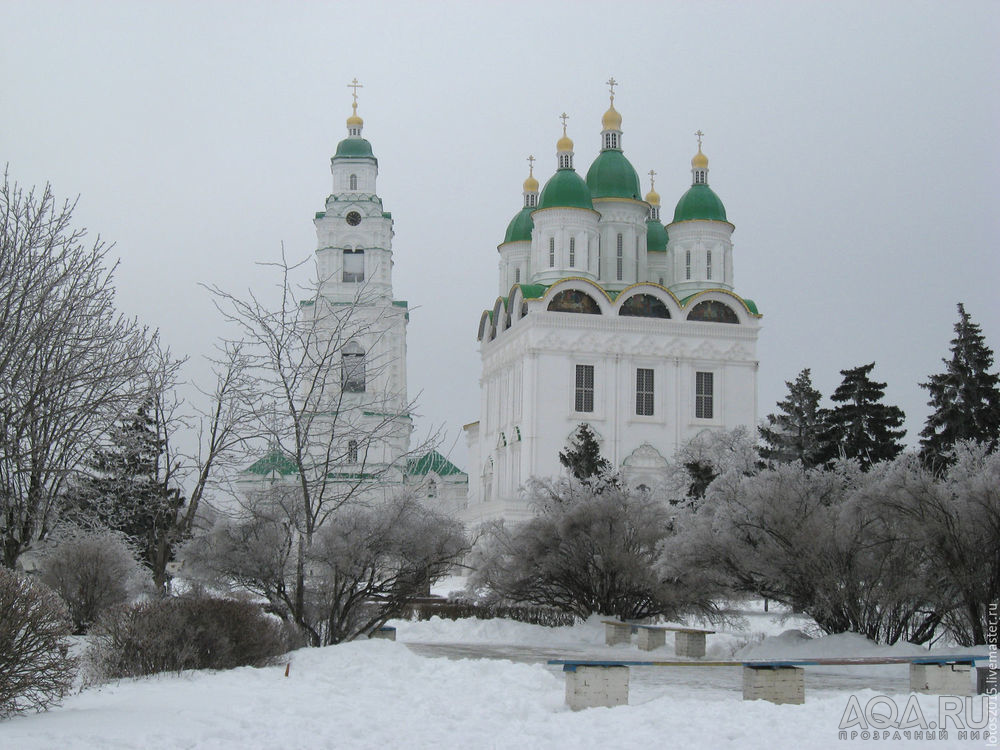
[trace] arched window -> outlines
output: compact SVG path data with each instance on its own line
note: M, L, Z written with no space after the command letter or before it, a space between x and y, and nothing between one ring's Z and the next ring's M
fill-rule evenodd
M606 132L604 140L604 149L615 149L619 148L618 134L613 132Z
M515 267L514 272L514 283L520 283L520 267Z
M687 250L685 254L686 275L686 279L689 280L691 279L691 251Z
M572 156L571 152L560 152L558 155L558 169L567 169L572 168Z
M570 237L569 242L569 267L575 267L575 237Z
M708 280L712 280L712 251L707 249L706 262L706 277Z
M351 464L357 464L359 455L358 450L358 443L355 439L348 442L347 455L347 462Z
M580 290L567 289L556 294L552 299L547 308L550 311L591 314L601 314L599 304L591 297Z
M349 190L357 190L358 184L357 174L351 174L349 178Z
M342 364L341 379L343 392L360 393L365 391L366 377L365 351L358 342L352 341L346 344L342 351Z
M623 236L620 232L617 236L617 280L620 281L623 279Z
M550 267L554 267L555 261L555 244L554 237L550 237L549 242L549 263Z
M619 316L626 316L660 318L669 319L670 315L669 311L663 301L654 296L646 294L635 294L627 299L622 305L619 312Z
M363 282L365 277L364 270L364 249L355 250L345 249L343 252L343 282Z
M687 316L687 320L694 321L739 324L739 319L735 312L727 305L721 302L713 300L707 300L699 303L695 306Z

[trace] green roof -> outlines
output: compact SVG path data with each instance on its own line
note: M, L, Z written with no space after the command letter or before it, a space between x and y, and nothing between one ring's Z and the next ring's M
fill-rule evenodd
M534 284L519 284L524 299L540 299L548 288L546 285Z
M608 197L641 200L639 180L636 171L621 151L616 149L607 149L600 152L592 164L587 174L586 181L594 199Z
M503 243L522 241L530 241L533 228L533 221L531 217L531 213L535 208L524 207L520 210L511 221L508 225Z
M673 222L695 220L728 221L723 203L710 187L704 184L693 185L681 198L676 205Z
M465 473L449 461L443 455L433 450L428 453L420 457L411 459L407 462L407 473L410 475L426 475L432 471L440 476L457 475L462 475Z
M651 219L647 221L647 251L665 252L667 248L668 238L668 234L666 229L660 221Z
M593 209L591 193L585 181L572 169L559 169L547 182L540 195L538 205L538 210L556 207L571 207Z
M297 473L298 469L294 461L276 448L271 450L264 456L244 470L249 473L265 476L276 473L282 476L286 476Z
M756 314L760 314L756 305L753 300L744 298L743 300L744 304L751 313Z
M370 142L363 138L357 137L350 137L339 142L336 151L334 158L351 157L374 158Z

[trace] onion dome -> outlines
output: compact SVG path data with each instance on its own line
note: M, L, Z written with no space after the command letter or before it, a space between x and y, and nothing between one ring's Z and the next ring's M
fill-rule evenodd
M723 203L709 186L707 178L708 170L708 158L702 153L701 144L702 131L698 131L699 144L697 154L691 159L692 169L692 186L681 198L676 205L673 222L697 220L728 221Z
M621 150L607 149L601 151L592 164L588 171L586 181L594 198L604 198L609 197L641 200L641 193L638 175Z
M647 251L654 252L666 252L668 241L668 234L667 230L659 220L652 219L648 219L646 223L647 229Z
M650 190L645 197L645 201L652 206L660 207L661 199L659 193L651 186Z
M586 182L573 169L573 143L566 133L566 120L568 116L564 114L561 116L563 120L563 135L557 143L557 156L558 168L556 172L547 182L540 195L538 202L538 209L558 207L568 207L594 209L591 194Z
M534 224L530 213L537 209L525 207L520 210L513 218L508 225L503 242L506 243L524 241L530 241Z
M352 115L347 118L346 122L348 137L338 143L334 158L367 158L374 159L371 144L362 137L363 120L357 113L357 88L362 86L355 80L347 86L354 89L352 108Z
M621 130L622 120L621 114L615 109L612 95L610 107L604 114L602 118L602 130Z
M508 225L503 244L511 242L530 241L534 224L530 213L537 209L539 182L533 175L533 163L535 158L529 155L529 175L523 184L524 203L522 208L514 217Z

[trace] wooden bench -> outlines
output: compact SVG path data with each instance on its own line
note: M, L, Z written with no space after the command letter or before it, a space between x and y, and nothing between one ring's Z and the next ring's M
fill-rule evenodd
M715 633L715 631L675 626L649 625L608 620L604 620L606 645L615 645L619 643L631 643L631 633L638 632L637 644L639 649L649 651L665 645L665 632L670 631L675 632L675 655L700 658L706 655L706 635Z
M899 657L858 657L775 660L675 661L608 661L548 660L549 665L561 665L566 676L566 703L573 710L598 706L609 707L628 704L628 684L629 668L637 667L742 667L743 700L767 700L774 703L804 703L804 666L844 666L910 664L910 690L915 692L945 695L969 695L971 691L970 670L977 661L986 661L989 657L984 654L961 654L956 655Z

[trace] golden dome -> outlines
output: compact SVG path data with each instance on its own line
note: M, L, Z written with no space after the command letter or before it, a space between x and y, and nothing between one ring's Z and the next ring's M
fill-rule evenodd
M557 141L557 152L564 152L573 151L574 147L574 142L565 134Z
M539 188L539 183L537 179L532 176L534 175L530 173L528 178L523 182L523 188L524 192L538 192Z
M351 116L347 118L346 123L348 127L356 126L359 127L363 126L363 120L357 113L357 102L354 102L352 106L353 106L353 112Z
M708 157L702 153L700 145L699 146L698 153L692 158L691 162L692 168L707 168L709 163Z
M609 108L604 114L602 118L602 126L603 130L621 130L622 119L621 114L614 108L612 96L611 104Z
M650 204L656 206L660 206L660 196L653 188L645 195L645 201Z

